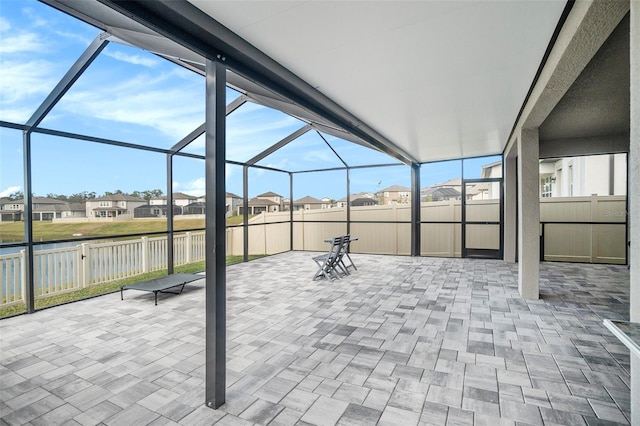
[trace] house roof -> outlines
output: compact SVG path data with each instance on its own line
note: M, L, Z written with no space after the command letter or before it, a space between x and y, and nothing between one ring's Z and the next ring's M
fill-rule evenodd
M126 211L126 208L115 206L117 207L97 207L92 209L92 210L97 211Z
M258 206L262 206L279 205L279 203L277 203L271 200L267 199L257 198L253 198L248 201L249 206L254 206L254 207Z
M107 195L90 200L91 202L100 201L129 201L146 202L145 200L140 198L125 194L114 194L110 195Z
M359 192L361 193L351 194L350 196L351 200L357 199L358 198L371 198L369 199L375 198L374 194L367 192ZM345 202L347 201L347 197L343 197L335 201L339 202Z
M306 196L304 197L294 201L294 204L323 204L323 201L320 200L310 196Z
M173 193L173 198L174 200L181 199L186 199L188 200L197 199L198 197L187 194L185 194L181 192L175 192L177 193ZM164 195L159 197L154 197L153 200L166 200L167 196Z
M361 197L353 199L352 199L351 203L353 204L351 205L364 204L377 204L377 200L373 198L367 197Z
M432 187L422 191L420 195L426 196L430 195L440 197L458 197L462 194L458 190L448 187Z
M66 201L45 197L32 196L32 204L68 204ZM24 198L20 199L14 200L7 200L3 199L2 202L4 204L24 204Z
M230 192L226 192L226 197L229 198L236 198L241 199L244 197L242 197Z
M271 191L267 191L269 192L266 192L257 196L256 198L267 197L281 197L282 199L282 196Z
M428 190L437 188L450 187L456 186L459 187L462 185L462 180L459 178L455 178L441 183L437 183L427 187L421 188L421 192L429 191Z
M410 192L411 190L412 189L399 185L393 185L391 186L386 188L379 191L380 192Z

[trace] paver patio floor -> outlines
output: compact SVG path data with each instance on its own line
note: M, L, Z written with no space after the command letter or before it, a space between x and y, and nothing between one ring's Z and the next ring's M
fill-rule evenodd
M355 254L358 270L338 281L311 280L315 270L311 252L290 252L227 268L227 404L215 411L204 406L204 280L187 285L182 295L159 295L158 306L153 305L153 294L126 291L124 302L117 293L0 321L0 425L71 425L212 425L369 425L466 424L473 425L550 424L581 425L628 424L630 416L629 379L629 351L603 326L602 319L629 319L629 272L625 266L541 263L541 300L523 301L517 293L517 265L491 260L420 258Z

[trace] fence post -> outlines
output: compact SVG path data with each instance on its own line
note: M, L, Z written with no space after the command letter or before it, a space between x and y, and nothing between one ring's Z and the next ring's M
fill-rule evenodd
M454 257L456 252L455 248L456 244L456 238L455 223L451 223L451 231L450 235L451 239L450 244L450 254L449 252L450 257ZM455 201L449 197L448 201L449 205L449 215L451 222L455 222L456 218L455 217ZM461 227L463 226L461 223Z
M193 249L192 248L192 236L191 232L186 232L186 246L185 251L186 251L185 255L186 259L185 260L186 264L192 263L191 262Z
M26 268L27 263L26 252L24 249L20 251L21 258L20 256L20 271L21 293L20 298L26 305L27 301L25 300L26 290L27 273ZM14 298L15 301L15 295Z
M148 237L141 237L141 255L142 269L142 273L147 273L149 270L149 261L148 256L149 252L148 241Z
M90 282L91 276L91 264L89 256L90 252L89 243L81 243L81 259L80 263L81 267L80 281L81 279L80 286L81 288L85 288Z
M598 244L598 225L591 224L591 237L590 260L591 263L595 263L597 258ZM590 220L592 223L598 221L598 195L592 193L590 203Z

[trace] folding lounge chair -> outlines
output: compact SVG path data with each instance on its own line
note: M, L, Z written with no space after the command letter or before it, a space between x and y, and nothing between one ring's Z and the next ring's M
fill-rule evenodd
M318 269L313 278L313 281L321 276L329 280L337 278L341 278L335 268L338 267L344 271L344 270L340 264L342 250L344 243L346 237L333 237L329 251L327 254L316 256L312 258L316 263L318 267Z

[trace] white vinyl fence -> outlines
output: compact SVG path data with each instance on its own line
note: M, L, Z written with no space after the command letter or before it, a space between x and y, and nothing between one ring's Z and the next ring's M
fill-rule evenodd
M83 243L76 246L34 251L34 265L33 269L35 293L36 299L122 279L167 268L167 237L150 238L143 237L139 239L102 243ZM23 250L17 253L0 255L0 306L24 302L23 297L26 291L23 287L26 282L26 254ZM204 232L188 233L174 236L174 266L205 260L205 243Z

